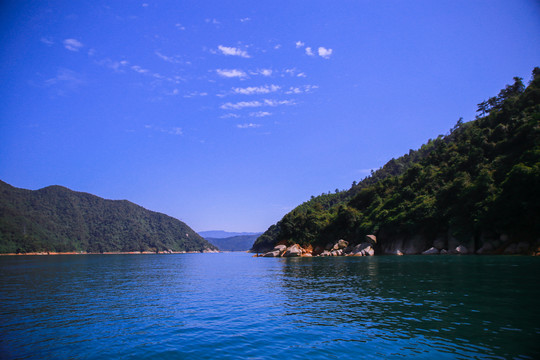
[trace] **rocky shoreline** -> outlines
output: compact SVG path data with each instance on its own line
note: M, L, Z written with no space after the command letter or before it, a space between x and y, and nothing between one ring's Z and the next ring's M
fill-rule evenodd
M318 246L314 248L310 245L307 247L302 247L298 244L294 244L289 246L285 244L279 244L269 251L255 254L254 257L309 257L348 256L403 255L470 255L474 254L479 255L525 255L540 256L540 239L534 245L524 241L507 243L508 242L498 243L485 242L481 248L475 251L462 244L456 246L449 249L444 248L444 243L440 242L436 242L429 249L412 251L409 249L404 250L400 248L384 249L377 244L377 237L374 235L367 235L362 243L350 244L348 241L341 239L334 243L329 243L324 247Z

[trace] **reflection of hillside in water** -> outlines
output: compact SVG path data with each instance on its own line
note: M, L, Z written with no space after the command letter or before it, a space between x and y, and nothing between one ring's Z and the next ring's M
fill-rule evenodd
M378 257L294 258L284 259L283 276L284 294L287 298L285 316L295 316L299 326L311 327L323 324L342 328L331 340L342 339L361 342L374 341L374 335L382 342L424 342L427 347L441 347L439 351L458 353L461 345L463 351L477 351L482 354L494 354L491 349L500 349L500 345L512 343L526 354L536 346L534 342L540 332L540 326L530 318L535 308L533 299L540 294L518 294L528 288L523 282L534 283L534 270L526 266L510 267L507 261L489 257L445 257L408 256L404 257ZM445 349L451 342L453 349ZM517 310L509 312L509 306Z

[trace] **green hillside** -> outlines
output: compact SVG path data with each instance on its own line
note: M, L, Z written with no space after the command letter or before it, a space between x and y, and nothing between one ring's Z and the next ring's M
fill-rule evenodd
M34 191L16 188L0 180L0 253L57 252L85 251L95 253L105 252L174 251L202 251L216 248L181 221L160 213L150 211L128 201L120 201L106 200L90 194L72 191L60 186L52 186Z
M534 68L533 79L526 88L520 78L514 78L514 83L501 90L498 95L478 104L478 117L473 121L465 123L460 120L448 134L429 141L419 149L389 162L369 177L352 186L349 190L332 194L322 194L302 204L286 215L257 239L252 248L256 252L267 251L278 243L289 244L297 243L305 247L321 245L343 239L353 243L359 242L368 234L376 234L378 239L377 248L378 253L390 253L399 248L411 247L411 253L418 253L431 247L436 242L443 242L445 249L462 243L472 252L489 242L495 247L515 242L527 242L531 244L540 238L540 68Z

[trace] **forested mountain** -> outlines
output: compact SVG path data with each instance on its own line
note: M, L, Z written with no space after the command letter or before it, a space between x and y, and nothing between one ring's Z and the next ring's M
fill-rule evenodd
M514 78L514 83L505 87L498 95L478 104L478 115L475 120L465 123L460 119L447 135L429 141L419 149L389 162L380 169L346 191L313 197L290 212L258 238L251 249L258 252L267 251L278 243L288 245L297 243L305 247L321 245L343 239L356 244L368 234L377 234L377 250L381 253L390 253L399 248L411 248L411 254L430 248L438 240L447 248L461 243L473 252L489 241L496 248L514 242L534 242L540 239L540 68L534 68L533 79L526 89L521 78Z
M205 240L184 223L167 215L147 210L126 200L108 200L86 193L72 191L60 186L51 186L34 191L16 188L0 180L0 253L55 252L65 252L80 251L96 253L105 252L133 252L194 251L215 250L214 246Z

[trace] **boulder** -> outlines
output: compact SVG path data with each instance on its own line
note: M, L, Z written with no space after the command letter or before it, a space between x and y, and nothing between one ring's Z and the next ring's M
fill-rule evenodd
M431 247L431 248L423 252L422 251L422 255L437 255L439 254L439 250L437 248L433 247Z
M324 250L321 254L320 252L320 256L322 257L331 256L331 254L328 250Z
M375 252L372 246L369 247L363 250L365 256L374 256L375 254Z
M375 235L366 235L366 241L371 244L374 245L377 243L377 239Z
M298 244L294 244L286 249L286 250L282 256L285 257L298 257L302 255L302 249Z
M278 250L275 250L268 252L262 255L264 257L279 257L280 255L280 251Z
M347 247L349 243L346 241L342 239L340 239L337 244L338 245L338 249L343 249Z
M312 257L312 254L310 253L306 253L301 256L303 257Z
M448 251L445 249L441 249L439 254L444 255L448 254Z
M465 246L461 245L458 245L452 252L452 254L467 254L468 252L467 248Z
M273 251L277 250L281 253L280 254L284 252L285 250L286 252L287 247L284 245L278 245L274 247Z
M395 251L394 255L401 256L405 255L403 254L399 249Z

